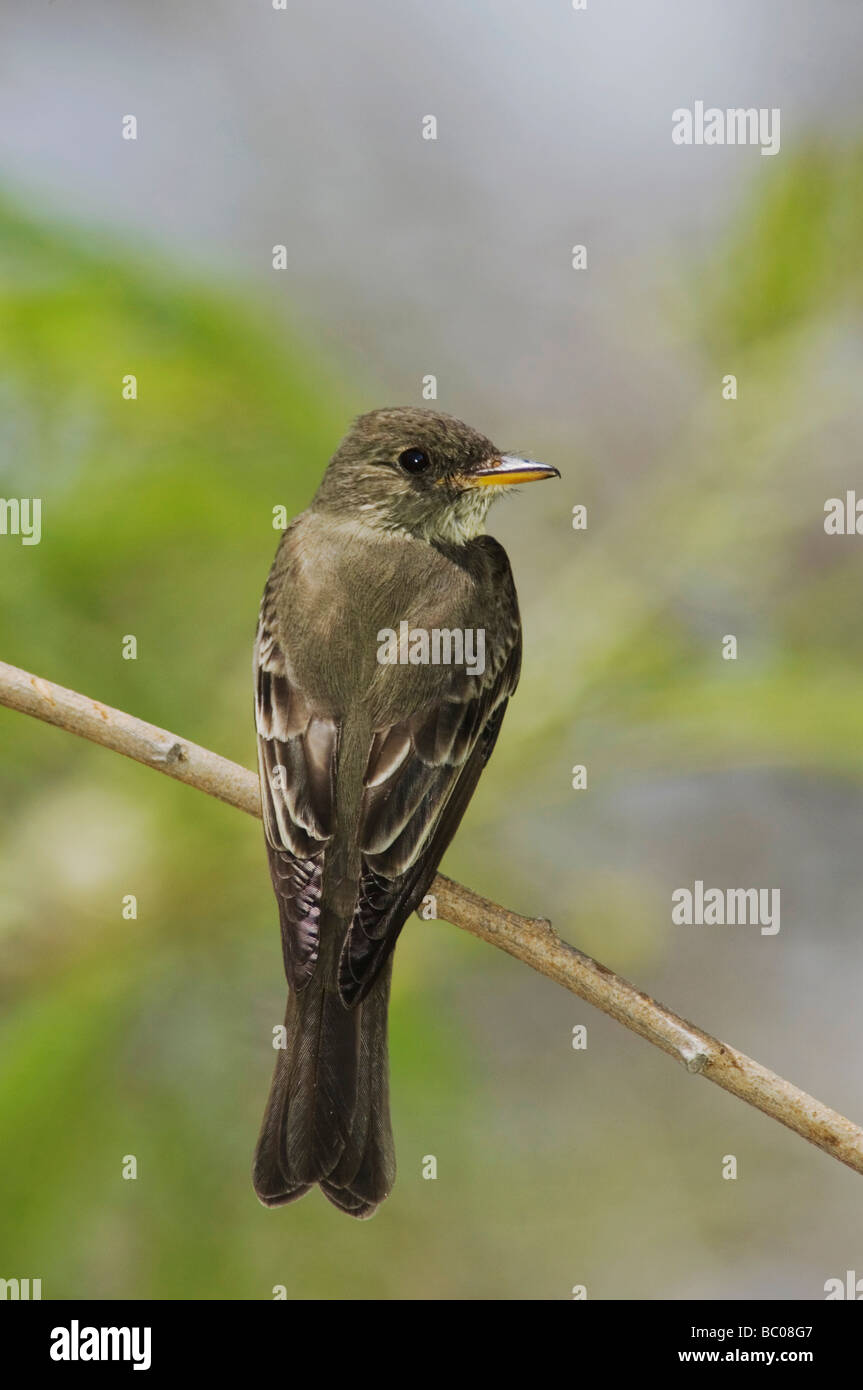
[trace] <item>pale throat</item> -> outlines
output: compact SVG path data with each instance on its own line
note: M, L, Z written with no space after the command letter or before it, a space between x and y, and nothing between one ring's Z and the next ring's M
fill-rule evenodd
M487 514L497 488L484 488L463 490L450 504L432 508L417 508L413 516L405 517L403 506L395 507L386 500L361 504L355 523L360 527L367 527L379 535L402 539L417 539L429 542L438 541L459 545L464 544L484 534Z

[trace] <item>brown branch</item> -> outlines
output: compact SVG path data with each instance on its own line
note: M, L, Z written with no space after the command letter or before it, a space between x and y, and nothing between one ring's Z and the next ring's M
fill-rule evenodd
M546 920L519 916L439 874L432 886L440 917L501 949L576 994L685 1065L781 1123L854 1170L863 1173L863 1129L740 1052L690 1024L599 963L563 941ZM132 758L255 816L261 817L258 775L211 752L141 720L0 662L0 704L36 717Z

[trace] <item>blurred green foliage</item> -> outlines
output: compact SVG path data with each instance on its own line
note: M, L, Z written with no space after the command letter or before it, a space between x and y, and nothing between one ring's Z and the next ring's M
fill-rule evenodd
M271 1028L282 1016L284 990L277 927L259 826L235 812L57 731L0 712L4 791L2 856L0 1162L5 1184L0 1243L4 1267L44 1270L44 1297L266 1297L282 1282L292 1297L391 1293L386 1255L410 1239L405 1229L378 1228L382 1254L358 1275L338 1251L355 1250L362 1235L321 1200L275 1216L257 1205L248 1170L272 1067ZM306 504L356 404L292 342L270 314L123 255L119 248L42 224L7 202L0 209L2 494L42 497L43 543L28 548L7 537L0 551L2 657L254 765L250 656L258 601L277 541L272 508L295 514ZM405 962L393 1023L394 1076L409 1077L426 1115L442 1107L456 1130L466 1101L458 1051L431 1015L433 993L411 998L411 968ZM415 1221L424 1221L422 1197L435 1188L413 1181ZM138 377L138 400L122 400L121 381L131 371ZM401 1160L419 1175L419 1157L402 1133ZM137 894L138 920L121 919L122 897ZM125 634L138 637L138 660L120 659ZM138 1157L138 1181L120 1177L125 1154ZM431 1260L421 1279L445 1282Z
M503 1118L519 1056L484 1075L460 997L509 985L516 1013L535 995L486 950L441 927L408 928L397 962L392 1045L399 1184L382 1214L358 1227L314 1197L276 1214L257 1207L247 1173L271 1069L270 1029L282 1016L281 958L259 827L234 811L65 734L0 710L3 793L0 868L0 1174L0 1275L44 1278L44 1297L266 1298L281 1283L292 1297L522 1297L527 1273L543 1297L575 1277L561 1252L548 1256L552 1230L590 1251L598 1216L572 1210L573 1173L603 1164L610 1201L626 1170L609 1121L595 1121L596 1150L567 1151L573 1119L561 1120L560 1142L534 1135L537 1113ZM863 267L863 157L814 149L789 159L743 213L713 265L684 269L676 308L681 388L692 406L662 465L633 479L611 518L596 517L555 571L554 594L530 605L525 673L491 769L448 866L476 886L536 907L536 865L519 852L536 806L553 815L570 796L560 751L574 740L598 777L778 764L861 778L859 563L852 539L826 539L819 523L825 498L851 486L847 444L859 397L859 309ZM0 205L0 494L43 498L43 541L34 548L0 540L1 657L253 765L250 660L257 603L276 542L271 509L301 510L357 403L268 311L138 259L114 240L89 238ZM542 887L555 911L577 896L569 850L560 844ZM609 886L598 868L594 897L613 916L638 897L623 878ZM421 1158L430 1150L449 1171L448 1184L421 1181ZM718 658L722 634L736 632L749 660L732 664ZM718 379L736 373L740 399L723 403ZM591 902L591 866L579 865L578 901ZM121 897L138 895L138 920L121 919ZM138 637L138 660L120 659L124 634ZM608 461L584 460L587 492ZM125 1154L138 1157L138 1181L121 1180ZM137 375L138 401L122 400L121 380Z
M682 264L677 301L668 313L675 325L680 395L687 407L658 466L633 472L610 509L594 505L590 527L555 572L556 602L546 602L532 618L531 634L543 660L525 672L528 692L507 717L521 737L507 746L518 757L526 739L538 752L566 736L576 714L595 734L594 750L607 770L778 765L812 768L859 780L863 772L858 710L863 702L863 643L859 621L859 539L824 535L824 501L860 484L855 459L861 424L860 364L863 275L863 155L858 147L829 151L819 145L788 159L735 216L720 249L708 264ZM577 481L581 496L594 489L609 463L594 458ZM742 662L716 661L720 638L737 634ZM724 400L721 389L727 373L737 378L737 400Z

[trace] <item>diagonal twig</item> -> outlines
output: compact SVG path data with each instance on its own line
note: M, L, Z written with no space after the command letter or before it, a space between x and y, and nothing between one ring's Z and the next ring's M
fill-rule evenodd
M437 899L438 916L505 951L577 995L680 1062L781 1123L857 1172L863 1173L863 1129L744 1054L684 1020L616 974L561 939L545 919L523 917L476 894L440 874L430 889ZM149 766L254 816L261 817L258 774L162 729L0 661L0 703L88 739Z

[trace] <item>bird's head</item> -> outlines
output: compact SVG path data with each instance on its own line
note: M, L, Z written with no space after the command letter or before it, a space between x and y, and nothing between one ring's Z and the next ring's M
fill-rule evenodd
M384 408L359 417L343 440L328 467L313 504L317 510L326 510L386 532L405 533L430 541L461 544L482 532L489 506L505 487L559 475L557 468L499 450L486 438L454 417L418 408Z

